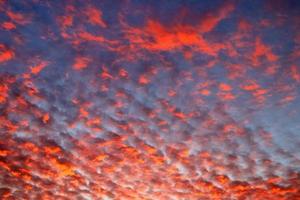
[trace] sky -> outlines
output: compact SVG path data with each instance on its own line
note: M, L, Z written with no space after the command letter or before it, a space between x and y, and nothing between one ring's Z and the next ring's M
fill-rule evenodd
M7 200L37 199L48 200L240 200L300 200L300 2L296 0L174 0L170 1L122 0L27 0L0 0L0 199Z

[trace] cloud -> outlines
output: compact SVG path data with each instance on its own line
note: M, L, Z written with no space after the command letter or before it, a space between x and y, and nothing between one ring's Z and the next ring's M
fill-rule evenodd
M218 4L214 2L162 2L158 4L127 1L119 5L106 2L62 1L60 5L50 2L38 4L34 1L27 3L1 1L1 8L7 8L1 17L0 72L0 137L6 139L0 140L0 199L208 199L299 199L299 176L298 129L299 69L297 53L298 45L297 35L290 33L298 27L294 20L277 22L273 12L265 12L264 2L229 2ZM46 27L40 22L48 22ZM296 17L291 13L290 20Z
M15 57L15 53L11 50L6 47L4 46L6 45L0 44L0 63L6 62L14 58Z

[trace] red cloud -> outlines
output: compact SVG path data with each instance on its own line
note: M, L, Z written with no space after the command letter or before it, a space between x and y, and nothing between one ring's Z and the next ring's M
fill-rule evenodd
M90 61L91 60L87 57L77 57L76 56L75 61L73 65L73 68L76 70L81 70L86 68L86 66L87 68Z
M103 19L102 18L102 14L101 10L99 10L95 8L90 6L90 7L87 8L85 13L86 13L89 22L94 25L98 25L104 28L108 27L107 26Z
M228 17L229 14L235 9L235 5L230 3L225 3L225 4L219 7L216 12L210 12L205 15L201 20L198 27L201 33L206 33L212 31L220 22L222 20Z
M13 51L7 48L2 44L0 44L0 63L2 63L10 60L14 58L15 54Z

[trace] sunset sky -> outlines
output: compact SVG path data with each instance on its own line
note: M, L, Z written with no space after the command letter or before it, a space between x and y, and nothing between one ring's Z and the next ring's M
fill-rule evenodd
M0 0L0 199L7 200L189 200L300 200L300 1L294 0L141 0Z

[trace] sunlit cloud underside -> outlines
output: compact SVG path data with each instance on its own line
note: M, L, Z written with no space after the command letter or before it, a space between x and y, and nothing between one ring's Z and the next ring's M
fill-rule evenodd
M40 1L0 0L0 200L48 200L261 200L300 200L300 2L295 0L197 1L161 1L127 0L123 1L63 0Z

